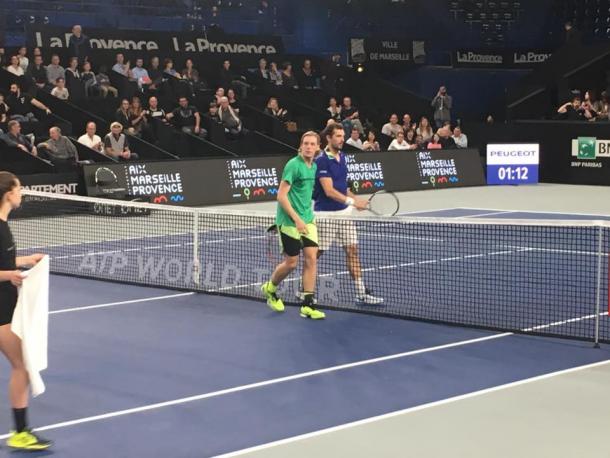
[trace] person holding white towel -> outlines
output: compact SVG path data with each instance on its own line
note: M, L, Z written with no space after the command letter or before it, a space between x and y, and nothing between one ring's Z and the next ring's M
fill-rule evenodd
M27 416L29 378L24 364L21 339L11 331L11 324L18 297L18 287L22 284L23 278L20 268L36 265L45 256L41 254L35 254L28 256L17 257L15 245L8 223L8 218L11 211L19 207L22 199L20 182L16 176L8 172L1 171L0 176L0 350L6 357L12 367L9 385L9 399L13 412L15 427L7 440L7 445L13 449L34 451L48 449L53 443L33 433L28 427Z

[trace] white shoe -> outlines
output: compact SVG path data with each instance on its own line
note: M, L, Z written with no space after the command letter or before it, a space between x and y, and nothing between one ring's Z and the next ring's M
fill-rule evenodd
M367 291L363 296L357 296L356 299L356 303L359 305L378 305L384 302L384 299L380 297L375 296L371 294Z

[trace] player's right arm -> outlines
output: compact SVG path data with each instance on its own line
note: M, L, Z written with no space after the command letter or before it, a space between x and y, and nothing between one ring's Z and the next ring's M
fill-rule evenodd
M289 216L294 222L297 229L300 233L306 233L306 225L299 215L297 213L292 206L288 197L291 185L288 181L282 180L279 187L277 199L279 203L283 209Z

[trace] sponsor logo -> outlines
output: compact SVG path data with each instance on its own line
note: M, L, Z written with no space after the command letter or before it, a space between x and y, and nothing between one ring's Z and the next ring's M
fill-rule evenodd
M526 52L528 53L520 52L514 52L513 55L513 60L515 64L525 64L540 63L544 62L549 59L553 55L550 53L546 53Z
M184 192L181 174L179 172L173 173L164 171L160 173L148 169L146 164L131 164L124 167L125 178L127 183L128 194L135 197L144 196L152 196L155 203L166 203L171 200L173 202L180 202L184 201ZM168 199L167 195L171 195Z
M354 192L366 192L366 191L383 189L384 185L384 179L383 168L381 162L375 161L357 161L357 156L353 154L345 154L346 161L348 172L348 182L351 183L351 187Z
M539 153L540 149L539 144L487 144L487 165L524 165L528 164L535 165L539 164Z
M434 187L439 184L456 184L459 180L457 167L453 158L447 159L434 159L434 158L431 152L423 151L417 153L417 158L418 168L422 184Z
M232 191L232 197L236 199L241 199L244 197L248 200L255 197L262 197L269 194L276 195L278 190L280 178L277 168L273 167L258 167L252 166L252 162L247 159L226 160L227 171L229 180L229 185Z
M183 195L178 194L176 195L172 195L170 198L171 201L176 202L181 202L185 199Z
M28 185L24 185L22 189L43 192L55 193L64 194L76 194L78 185L78 183L62 183L58 184L48 184Z
M602 168L603 166L601 159L606 159L610 158L610 140L598 139L595 137L578 137L577 139L573 139L571 143L571 155L578 160L570 162L572 167L589 168Z
M166 203L168 202L168 198L164 195L160 195L153 198L153 203L159 204Z
M504 60L503 56L500 54L483 54L472 52L463 52L457 51L457 63L483 64L503 64Z

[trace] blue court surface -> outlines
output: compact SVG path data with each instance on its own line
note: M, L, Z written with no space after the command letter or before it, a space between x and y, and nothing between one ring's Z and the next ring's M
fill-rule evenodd
M330 311L325 322L305 321L292 306L282 315L274 314L260 301L125 285L52 275L49 344L49 369L43 373L48 392L32 401L30 414L33 425L57 443L53 450L41 456L74 457L206 457L231 454L247 448L531 378L610 359L610 345L595 349L587 342L518 335L343 312ZM483 217L494 210L449 209L425 216ZM10 410L5 403L4 414L0 416L0 431L8 431L11 426ZM6 386L8 367L3 360L0 366L0 386ZM553 218L557 216L526 213L517 218Z

